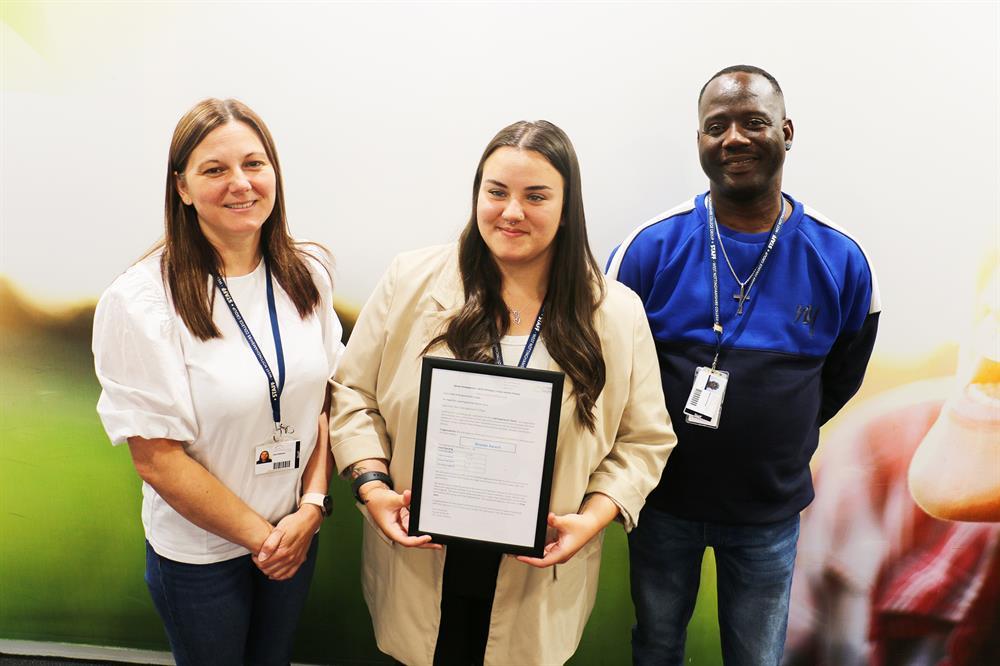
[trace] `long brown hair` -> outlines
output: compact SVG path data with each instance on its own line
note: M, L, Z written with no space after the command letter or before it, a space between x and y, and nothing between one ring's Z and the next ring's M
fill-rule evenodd
M591 253L587 236L578 160L569 138L560 128L546 121L520 121L501 130L488 144L478 164L472 191L472 214L459 240L459 265L466 300L460 312L450 320L445 331L430 344L443 340L458 358L492 363L492 343L507 333L510 326L509 312L500 295L501 275L493 257L479 231L476 210L485 161L500 147L511 147L538 152L561 174L564 182L564 193L560 227L555 237L541 335L550 354L570 379L576 395L576 417L593 432L595 426L594 405L605 384L606 372L600 339L594 324L595 312L604 296L604 287L599 266Z
M174 131L170 147L166 180L165 211L165 236L159 245L164 248L162 267L175 309L193 335L202 340L220 337L221 333L211 318L215 292L210 282L210 274L225 272L221 257L202 232L194 206L184 204L177 189L176 176L185 172L191 153L214 129L230 122L242 122L255 131L264 146L268 159L273 166L276 182L274 208L261 229L261 252L268 261L273 276L286 292L302 318L307 317L318 306L320 295L304 259L306 252L289 235L285 210L281 171L273 139L262 119L251 109L238 100L209 98L198 103L181 118Z

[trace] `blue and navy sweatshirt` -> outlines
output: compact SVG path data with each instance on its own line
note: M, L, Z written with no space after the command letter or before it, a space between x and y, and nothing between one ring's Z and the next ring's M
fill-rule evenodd
M682 519L734 524L761 524L789 518L809 504L814 497L809 462L817 446L820 426L833 416L859 389L875 341L880 305L876 280L865 254L854 238L819 214L786 196L794 205L739 317L736 313L738 286L719 249L718 260L721 323L724 329L719 368L730 373L718 430L686 423L683 411L698 367L711 365L717 343L713 325L712 279L705 193L639 226L610 256L607 275L631 287L642 299L657 348L666 405L679 441L647 503ZM755 267L770 233L747 234L720 227L722 241L737 274L744 280Z

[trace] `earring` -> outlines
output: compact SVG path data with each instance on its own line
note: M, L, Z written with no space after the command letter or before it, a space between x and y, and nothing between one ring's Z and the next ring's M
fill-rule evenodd
M791 143L790 141L785 143L785 148L786 152L791 150L792 146L792 141Z

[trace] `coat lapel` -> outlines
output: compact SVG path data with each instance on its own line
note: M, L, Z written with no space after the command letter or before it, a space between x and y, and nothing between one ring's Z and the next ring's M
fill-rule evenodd
M458 270L456 253L450 259L431 286L429 295L428 310L423 313L416 313L424 322L422 349L433 339L442 333L448 321L459 313L464 302L464 292ZM429 350L427 355L440 357L453 358L453 354L446 344L442 342L435 345Z
M456 252L431 285L428 304L429 310L422 315L425 323L421 348L425 347L433 339L442 333L447 322L459 313L464 302L464 290L461 283ZM564 380L560 418L560 431L575 421L575 405L571 383L567 376ZM428 355L440 357L453 358L453 354L446 344L438 343L428 350ZM550 357L548 369L557 372L563 372L555 360Z

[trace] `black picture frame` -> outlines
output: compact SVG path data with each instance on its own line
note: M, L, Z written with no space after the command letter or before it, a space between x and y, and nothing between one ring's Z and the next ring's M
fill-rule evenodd
M409 532L410 536L432 535L432 542L446 545L453 544L464 544L515 555L542 557L545 544L557 439L559 428L564 379L562 372L507 366L429 356L422 358L422 363L410 508ZM536 517L534 542L532 546L484 540L421 530L420 525L425 461L428 453L427 432L430 396L434 373L438 369L498 376L547 383L552 385L543 466L539 491L538 513Z

